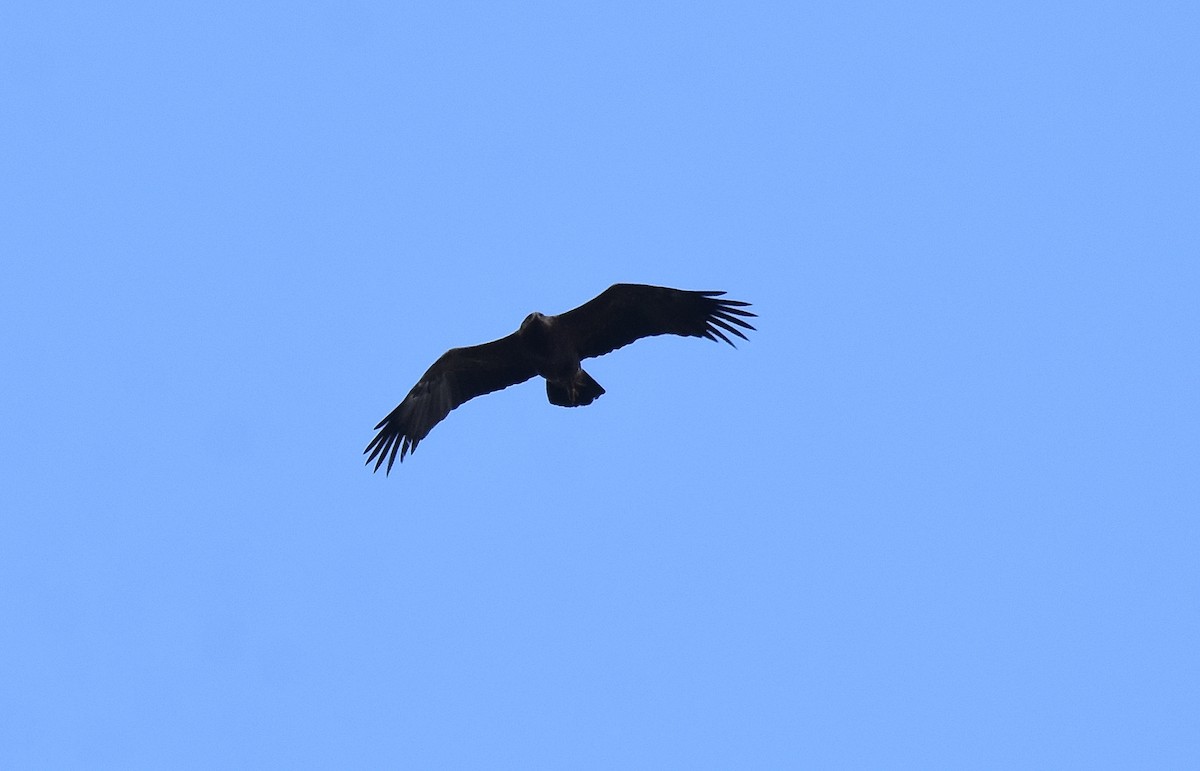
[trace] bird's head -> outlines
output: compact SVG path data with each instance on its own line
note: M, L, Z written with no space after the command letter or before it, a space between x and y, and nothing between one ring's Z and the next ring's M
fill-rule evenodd
M545 316L541 313L536 311L530 314L522 321L520 328L523 331L527 330L530 326L536 324L540 326L544 324Z

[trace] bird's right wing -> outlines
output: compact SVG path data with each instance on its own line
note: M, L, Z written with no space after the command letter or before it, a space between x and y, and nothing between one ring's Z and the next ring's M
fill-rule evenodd
M402 460L452 410L470 399L526 381L538 373L516 334L490 342L469 347L451 349L441 356L425 373L400 404L375 427L378 433L363 452L368 455L367 465L374 461L376 472L387 459L387 474L398 456Z

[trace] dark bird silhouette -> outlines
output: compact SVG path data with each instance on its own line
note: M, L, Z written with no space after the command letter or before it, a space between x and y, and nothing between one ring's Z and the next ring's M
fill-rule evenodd
M450 411L472 398L506 388L539 375L545 379L549 403L566 407L586 406L606 392L580 365L582 359L600 356L645 337L668 334L719 339L733 345L726 332L747 340L741 329L755 329L742 317L756 317L744 309L749 303L718 298L726 293L713 291L691 291L637 284L615 284L587 303L555 317L532 312L514 333L489 343L448 350L425 373L400 404L375 427L379 431L364 451L376 472L386 460L389 475L398 453L401 462Z

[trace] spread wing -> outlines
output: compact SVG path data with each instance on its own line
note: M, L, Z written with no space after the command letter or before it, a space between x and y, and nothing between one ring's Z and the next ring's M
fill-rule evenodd
M666 334L704 337L714 341L719 339L733 345L726 332L747 339L741 329L755 329L743 318L757 315L743 309L750 303L717 298L726 293L714 291L691 291L637 284L615 284L590 301L557 317L557 323L568 329L581 359L603 355L645 337Z
M517 334L513 333L505 338L475 346L451 349L441 356L425 373L400 404L375 427L379 432L363 452L369 455L367 462L375 461L376 472L387 459L387 474L391 469L398 452L401 462L407 453L414 452L419 442L452 410L470 399L526 381L537 373Z

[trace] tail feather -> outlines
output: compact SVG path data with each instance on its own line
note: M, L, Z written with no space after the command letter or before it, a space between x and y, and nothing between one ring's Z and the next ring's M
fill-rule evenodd
M584 406L591 404L595 399L605 393L605 389L601 386L587 373L580 369L569 382L546 380L547 395L551 404L567 407Z

